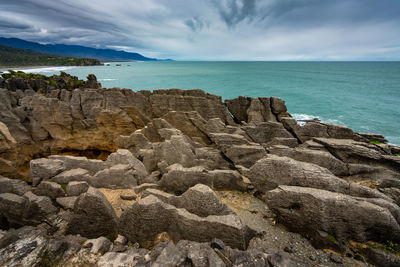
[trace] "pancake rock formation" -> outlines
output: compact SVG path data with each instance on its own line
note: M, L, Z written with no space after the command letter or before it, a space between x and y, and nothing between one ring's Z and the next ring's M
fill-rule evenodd
M128 89L101 88L97 82L92 88L60 89L53 88L41 93L22 87L0 90L0 266L337 266L400 266L400 147L388 144L382 135L369 133L357 133L344 126L332 125L313 120L301 126L289 115L284 100L273 97L240 97L222 102L222 98L199 90L183 90L177 89L134 92Z

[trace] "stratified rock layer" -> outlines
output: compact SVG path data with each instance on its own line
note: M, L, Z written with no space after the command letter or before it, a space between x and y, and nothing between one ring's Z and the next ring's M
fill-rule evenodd
M61 262L68 261L71 266L90 264L161 266L167 264L177 265L189 262L196 266L238 266L263 265L278 266L294 264L313 265L327 265L327 261L318 261L288 247L280 247L301 260L294 260L282 251L266 251L276 244L279 234L295 235L275 226L275 219L292 231L304 234L316 245L348 252L353 241L364 242L399 242L400 202L400 148L386 143L386 139L378 134L355 133L347 127L328 124L315 120L299 125L289 114L283 100L276 98L258 98L240 97L222 102L221 97L208 94L201 90L183 90L177 89L134 92L128 89L89 89L53 90L43 96L31 90L19 91L0 90L0 175L0 202L0 228L8 231L0 231L0 264L38 264L38 260L29 257L45 257L49 253ZM394 258L364 247L359 252L376 264L378 258L386 264L397 263ZM30 224L48 230L33 237L26 233L8 229ZM327 259L352 266L354 262L347 257L330 254ZM13 249L28 249L35 248L19 260L14 258ZM111 244L104 236L111 239L123 234L131 243L123 244L119 241ZM151 252L136 246L154 247ZM85 243L81 236L92 238ZM254 249L258 244L264 251ZM320 251L311 256L326 254Z

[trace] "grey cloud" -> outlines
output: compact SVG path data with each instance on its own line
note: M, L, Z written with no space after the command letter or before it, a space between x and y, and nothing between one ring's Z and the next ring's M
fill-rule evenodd
M311 0L182 0L120 0L116 1L100 0L93 2L74 0L0 0L0 35L47 43L61 43L103 47L130 47L133 51L154 54L160 57L182 59L257 59L318 59L322 58L359 59L388 58L400 59L398 50L386 48L400 44L398 30L400 26L400 1L394 0L377 1L373 0L337 0L333 1Z
M233 26L238 23L246 19L252 20L253 17L256 13L256 0L236 0L220 1L216 0L215 3L219 10L219 14L228 26Z
M13 29L16 30L26 30L31 29L31 26L27 24L15 22L2 20L0 17L0 29L7 29L9 31Z
M184 21L185 25L187 25L191 30L195 32L198 31L202 30L205 25L207 25L208 24L204 22L200 19L197 17L193 17L195 18L188 19Z

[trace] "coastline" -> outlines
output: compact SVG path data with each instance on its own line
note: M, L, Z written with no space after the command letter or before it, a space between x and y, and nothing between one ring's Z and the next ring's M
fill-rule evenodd
M9 71L7 70L19 71L28 72L26 73L33 72L39 72L45 70L44 72L51 72L58 69L63 70L65 70L77 67L82 67L80 66L24 66L18 67L0 67L0 73L3 73Z

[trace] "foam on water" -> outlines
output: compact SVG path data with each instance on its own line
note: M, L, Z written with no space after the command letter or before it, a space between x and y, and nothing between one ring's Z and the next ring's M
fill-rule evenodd
M105 78L101 79L98 79L98 81L116 81L119 79L109 78Z
M27 69L16 69L13 71L22 71L26 73L50 73L64 71L72 69L77 67L71 66L67 67L63 66L64 67L46 67Z
M321 121L322 122L330 124L336 124L343 125L343 124L340 120L334 119L326 119L320 116L311 115L305 114L301 114L295 113L290 115L292 115L292 116L297 122L300 126L304 126L306 123L306 121L317 119Z

